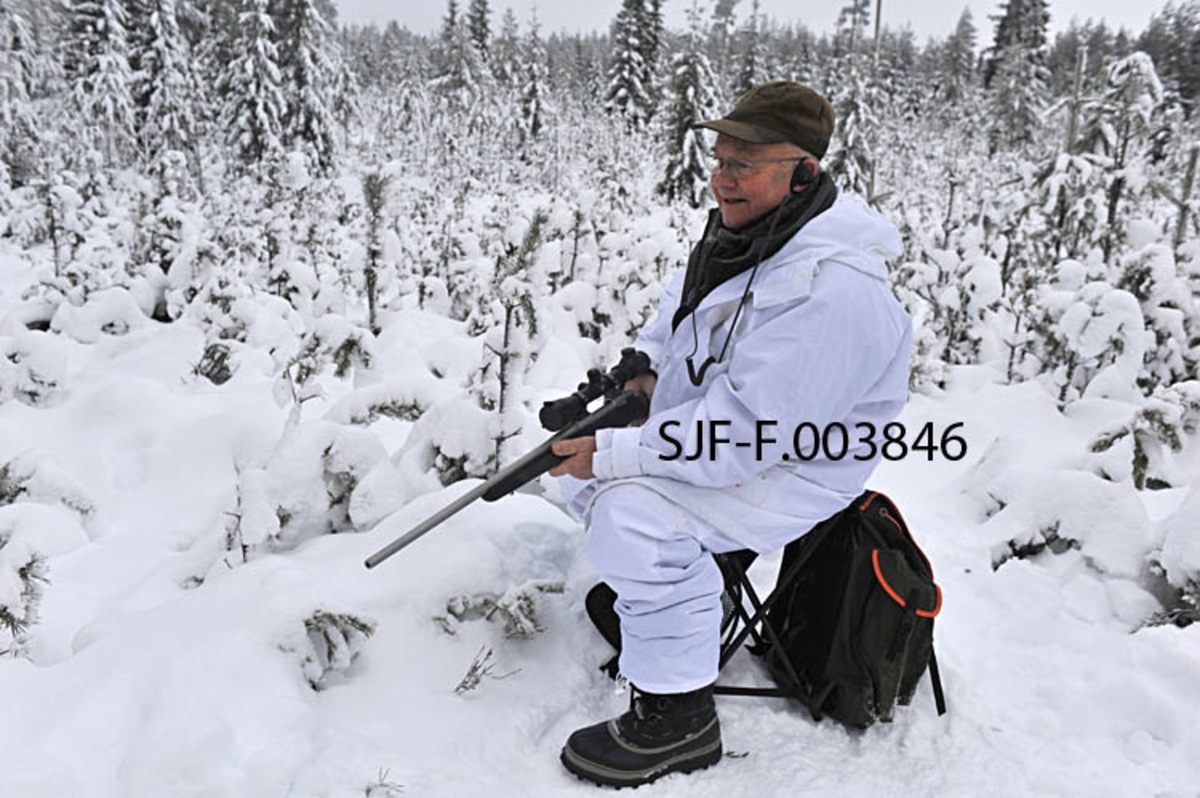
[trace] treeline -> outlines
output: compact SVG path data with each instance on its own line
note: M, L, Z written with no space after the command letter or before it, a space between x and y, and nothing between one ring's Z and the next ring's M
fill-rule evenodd
M240 164L252 164L279 150L303 148L322 169L329 169L335 158L337 121L345 122L357 92L336 42L333 5L327 0L67 0L53 5L33 0L0 3L0 119L0 161L11 184L19 187L62 168L77 169L90 151L101 154L106 167L136 166L151 172L171 153L182 153L198 179L209 149L223 148Z
M1109 64L1138 50L1150 56L1164 87L1164 101L1190 116L1200 90L1200 3L1168 4L1141 33L1110 29L1104 22L1077 21L1050 40L1048 0L1008 0L997 8L990 45L975 55L988 26L964 10L950 36L919 43L911 30L874 26L871 0L853 0L841 10L835 31L812 31L801 23L771 19L743 0L718 0L710 7L692 6L687 31L665 29L661 0L625 0L607 33L543 35L536 18L518 21L509 8L497 20L488 0L450 1L439 33L416 36L401 25L339 27L331 0L66 0L52 5L34 0L6 0L0 4L0 160L16 186L45 175L50 163L71 167L80 152L94 148L109 165L154 164L169 150L202 161L209 149L224 148L241 164L256 163L277 150L302 148L325 170L336 160L364 89L381 92L408 106L420 105L427 94L462 108L494 88L519 98L521 141L541 135L548 107L619 113L635 126L687 111L671 105L695 81L705 81L703 101L724 107L749 86L768 77L799 78L841 98L845 128L881 107L856 108L864 93L887 93L917 113L962 102L974 90L986 92L996 147L1038 139L1039 114L1058 97L1100 90ZM692 172L663 187L669 196L689 195ZM678 75L686 63L693 76Z
M332 286L361 298L366 329L377 332L379 312L414 287L420 303L448 295L450 313L463 320L478 277L464 262L509 262L518 243L497 241L495 218L480 229L473 202L520 197L518 209L495 211L510 224L528 225L536 208L561 207L541 235L604 261L616 261L656 233L632 227L654 207L699 208L707 202L707 166L691 123L724 110L742 90L770 76L803 79L832 97L840 121L826 164L839 180L902 223L909 264L934 264L945 273L913 295L931 336L919 378L937 384L938 364L971 362L989 353L979 315L998 298L1013 304L1004 311L1006 373L1011 380L1054 372L1062 346L1032 340L1037 293L1064 261L1084 263L1088 276L1145 291L1147 282L1115 275L1131 252L1153 242L1168 247L1173 270L1192 260L1187 244L1197 231L1195 82L1200 2L1169 5L1138 35L1090 22L1074 23L1051 41L1047 0L1008 0L997 7L991 41L979 58L976 23L965 10L950 37L918 45L911 31L875 26L869 0L855 0L841 9L835 30L817 33L730 0L690 8L685 30L666 30L660 0L626 0L604 34L543 36L536 17L519 22L509 10L497 23L487 0L448 4L440 31L418 36L398 25L338 28L328 0L69 0L57 5L5 0L0 82L4 124L0 149L0 232L52 269L36 290L50 305L84 302L89 292L155 276L141 296L156 319L175 319L200 297L228 305L230 293L261 286L305 313L353 310L331 296ZM1175 351L1169 365L1134 375L1143 393L1195 371L1200 349L1187 295L1169 301L1184 319L1154 333ZM996 263L996 298L947 298L978 255ZM1082 394L1089 371L1073 367L1055 381L1063 402ZM627 282L584 327L596 339L622 301ZM681 215L668 247L685 246L691 232ZM551 273L551 293L574 278L574 266ZM931 279L928 267L898 271Z

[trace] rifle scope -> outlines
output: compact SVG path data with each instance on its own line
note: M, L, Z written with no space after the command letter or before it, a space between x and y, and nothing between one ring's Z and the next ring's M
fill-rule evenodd
M607 399L612 399L621 391L626 382L642 374L652 373L649 356L641 351L628 347L623 349L619 363L606 373L597 368L590 369L587 373L587 382L580 383L576 392L564 398L545 402L539 413L539 420L545 430L557 431L587 415L587 405L602 395Z

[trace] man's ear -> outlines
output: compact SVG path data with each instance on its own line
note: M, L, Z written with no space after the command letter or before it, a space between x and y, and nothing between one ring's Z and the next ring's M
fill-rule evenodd
M801 193L811 184L815 181L818 171L818 166L814 159L810 158L805 158L797 162L791 177L790 184L792 193Z

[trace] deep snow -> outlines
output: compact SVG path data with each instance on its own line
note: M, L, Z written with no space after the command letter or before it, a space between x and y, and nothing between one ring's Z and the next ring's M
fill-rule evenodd
M610 653L584 617L583 597L594 578L584 559L581 528L556 505L548 478L535 492L472 506L374 571L364 570L363 558L476 483L433 490L397 456L412 424L385 418L366 426L370 440L345 445L370 462L376 447L388 456L376 488L354 511L384 517L371 531L301 538L295 547L259 548L246 563L223 547L229 514L236 507L239 470L262 468L265 492L311 486L312 462L271 460L291 435L299 441L323 424L346 426L360 389L429 380L429 361L469 360L472 345L454 325L411 309L390 316L378 343L376 372L345 380L322 377L327 396L303 403L299 427L287 425L292 406L277 403L272 361L247 350L233 380L219 388L191 373L205 342L190 323L139 323L123 335L88 335L26 331L9 314L0 338L36 353L60 383L46 407L32 407L5 394L0 406L0 461L36 474L16 501L0 507L1 559L33 548L48 557L49 582L23 656L0 658L0 794L7 798L163 796L500 796L597 794L561 769L557 752L571 730L619 712L627 700L596 668ZM666 796L881 795L1199 795L1200 627L1134 628L1159 606L1138 580L1147 552L1159 549L1170 525L1196 527L1175 513L1200 495L1200 469L1193 446L1175 464L1192 475L1191 487L1144 494L1090 475L1086 442L1129 409L1110 400L1082 400L1065 417L1039 383L1004 386L986 366L957 369L944 396L914 396L901 419L909 429L960 422L970 450L960 463L916 455L882 465L870 484L894 497L932 560L946 599L935 637L950 713L937 718L927 681L895 722L854 735L780 700L724 698L719 705L728 756L716 769L667 778L638 794ZM352 662L335 663L316 692L308 679L321 672L303 622L318 610L348 613L376 625ZM509 639L500 620L450 618L446 604L457 596L520 591L533 596L540 633ZM547 396L569 392L588 363L590 342L546 348L532 388ZM1052 520L1081 543L1062 553L1003 561L1010 540L1029 541ZM0 253L0 320L17 307L27 268L12 252ZM472 691L454 692L478 652L493 649L495 670ZM765 683L765 672L743 652L722 677L732 682ZM766 586L771 578L769 558L754 576ZM532 588L560 583L561 593Z

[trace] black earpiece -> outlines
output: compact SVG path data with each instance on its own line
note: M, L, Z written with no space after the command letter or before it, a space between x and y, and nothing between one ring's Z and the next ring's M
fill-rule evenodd
M791 177L791 189L793 193L800 193L817 179L817 165L811 158L806 158L797 162Z

